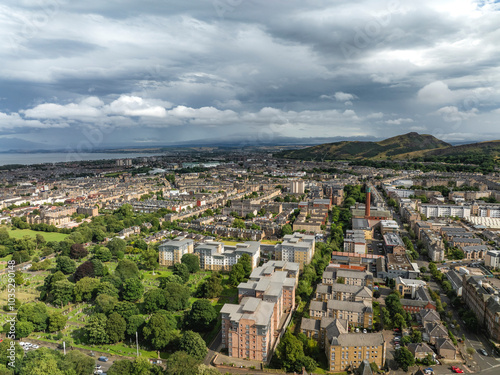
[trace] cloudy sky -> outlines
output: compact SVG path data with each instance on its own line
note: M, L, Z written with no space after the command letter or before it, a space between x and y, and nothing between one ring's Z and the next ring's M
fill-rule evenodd
M500 139L500 4L487 0L422 0L418 1L382 0L142 0L3 0L0 6L0 150L18 147L95 149L102 147L130 145L145 146L204 139L245 139L259 142L288 137L368 137L383 138L411 131L432 134L449 141Z

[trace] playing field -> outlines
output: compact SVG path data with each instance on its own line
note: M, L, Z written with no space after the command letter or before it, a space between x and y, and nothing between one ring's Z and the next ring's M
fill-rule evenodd
M27 235L35 239L36 234L40 234L44 237L46 241L62 241L69 235L65 234L52 232L47 232L35 231L27 229L20 229L12 230L12 227L7 229L10 237L18 239L22 238Z

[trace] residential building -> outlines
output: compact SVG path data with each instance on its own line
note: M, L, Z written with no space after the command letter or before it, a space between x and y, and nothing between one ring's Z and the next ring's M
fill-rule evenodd
M395 233L390 232L383 235L384 243L384 247L387 254L389 253L396 254L406 254L406 247L400 236L396 233Z
M413 355L417 360L421 360L425 359L428 355L435 357L435 354L433 350L425 343L409 343L407 347L408 349Z
M241 283L238 287L239 304L225 304L220 311L222 322L222 347L227 348L229 357L243 358L260 361L267 362L278 338L284 331L295 308L295 291L298 281L299 264L277 261L267 263L253 270L247 283Z
M430 204L421 204L419 208L420 213L429 218L434 217L452 217L467 218L471 216L471 206L444 205Z
M276 257L277 255L277 260L281 260L289 262L298 263L301 270L307 264L311 262L315 249L315 235L308 235L297 233L290 235L285 235L281 244L277 246Z
M426 287L427 283L423 280L409 279L404 279L400 277L396 277L395 284L395 289L400 293L403 298L408 298L415 299L417 290L422 287Z
M437 352L438 355L446 359L450 359L455 360L457 359L457 350L450 339L446 338L438 338L436 341L435 345Z
M229 357L244 358L265 362L270 358L270 353L276 338L276 332L278 327L275 325L276 319L274 318L275 310L275 303L252 297L244 297L238 305L232 304L225 304L222 308L220 312L222 320L222 347L227 348Z
M335 283L330 285L326 284L319 284L316 289L315 299L319 301L325 302L329 300L349 301L356 302L365 301L363 300L372 301L373 293L371 289L366 286L361 286L351 285L339 283Z
M208 242L197 244L194 248L194 253L199 255L200 259L200 268L205 270L226 271L230 271L235 263L236 264L243 254L248 254L252 261L252 270L257 266L260 259L260 243L255 241L249 241L242 243L238 243L234 246L228 246L221 242L207 241Z
M337 282L338 278L343 283L347 285L366 286L372 289L373 285L373 273L363 270L348 268L344 268L339 264L330 264L323 273L322 278L322 284L332 285Z
M486 252L485 261L485 266L493 268L500 268L500 250L490 250Z
M344 239L344 252L352 252L358 254L363 254L367 253L366 241L365 234L363 230L347 230Z
M479 323L484 326L487 333L493 340L500 342L500 280L493 278L487 278L484 276L472 276L464 275L462 292L464 302L475 315Z
M184 254L193 253L194 247L194 242L192 239L188 239L184 237L179 236L172 240L166 241L160 244L159 249L159 266L172 266L173 264L180 263L181 259Z
M386 345L382 333L355 334L351 333L343 333L337 334L336 330L327 330L326 345L326 352L330 370L335 372L353 370L359 367L361 363L365 360L376 363L379 368L383 367L385 363L386 351Z
M373 326L373 313L372 302L365 300L358 302L331 300L326 301L328 302L314 301L314 300L310 302L309 314L312 319L320 319L323 317L328 317L340 319L345 319L352 325L357 327L371 329Z

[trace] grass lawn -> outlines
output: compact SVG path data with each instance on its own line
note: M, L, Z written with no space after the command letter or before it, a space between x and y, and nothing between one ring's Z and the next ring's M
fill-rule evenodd
M261 240L261 243L274 245L280 243L282 243L282 241L277 241L265 240Z
M69 235L67 234L53 232L49 232L35 231L27 229L17 229L13 230L12 228L7 228L10 237L17 239L20 239L27 235L35 239L36 234L40 234L44 237L46 241L62 241Z
M224 243L224 245L229 246L237 246L235 245L242 242L232 241L220 241Z

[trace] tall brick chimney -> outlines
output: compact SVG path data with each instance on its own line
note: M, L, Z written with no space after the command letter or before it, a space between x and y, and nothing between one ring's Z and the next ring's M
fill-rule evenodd
M371 195L371 188L369 187L368 186L366 195L365 212L365 217L367 220L370 216Z

